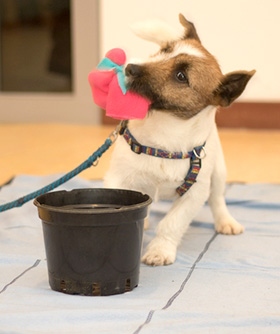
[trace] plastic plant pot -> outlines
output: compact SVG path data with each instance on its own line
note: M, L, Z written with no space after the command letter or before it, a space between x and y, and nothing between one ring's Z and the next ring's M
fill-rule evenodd
M139 280L140 262L142 243L144 219L147 215L148 206L152 201L148 195L133 191L116 189L78 189L70 191L60 191L48 193L37 197L34 202L38 209L39 216L42 221L44 238L47 259L49 282L53 290L71 294L99 296L118 294L130 291L138 285Z

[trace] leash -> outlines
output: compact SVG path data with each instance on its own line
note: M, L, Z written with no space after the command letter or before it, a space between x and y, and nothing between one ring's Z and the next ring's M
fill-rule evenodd
M31 200L41 195L49 192L65 183L86 169L92 166L97 166L99 159L115 142L119 134L122 135L129 145L134 153L138 154L142 153L156 157L168 159L190 159L190 167L182 185L176 188L176 192L181 196L185 194L196 181L196 179L201 168L201 160L207 155L204 147L206 143L200 146L196 147L191 151L184 154L180 152L170 152L145 146L139 144L129 131L127 127L127 121L122 121L105 141L103 145L96 150L90 157L77 167L52 183L40 189L18 199L7 203L0 206L0 213L17 207L20 207Z
M92 166L96 166L99 162L99 158L113 145L117 138L119 133L120 125L118 125L115 130L111 133L102 146L97 149L90 157L77 167L60 178L48 185L40 189L29 194L14 201L1 205L0 206L0 213L17 207L20 207L31 200L34 199L40 195L47 193L70 180L71 179L86 169Z

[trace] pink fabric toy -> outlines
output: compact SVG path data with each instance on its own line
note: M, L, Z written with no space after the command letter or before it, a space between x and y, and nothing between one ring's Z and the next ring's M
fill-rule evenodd
M139 95L129 91L125 85L125 78L123 69L126 58L125 52L122 49L116 48L109 51L97 67L97 70L91 72L88 77L91 88L94 101L97 105L106 110L106 116L121 120L138 119L143 119L146 115L149 108L150 103L151 102Z

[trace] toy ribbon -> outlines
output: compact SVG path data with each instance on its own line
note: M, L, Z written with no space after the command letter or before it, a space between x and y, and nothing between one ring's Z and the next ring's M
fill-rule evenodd
M102 70L114 70L117 75L119 85L124 95L126 94L127 90L126 86L125 85L125 76L123 70L124 65L119 65L108 58L106 57L98 64L97 69Z

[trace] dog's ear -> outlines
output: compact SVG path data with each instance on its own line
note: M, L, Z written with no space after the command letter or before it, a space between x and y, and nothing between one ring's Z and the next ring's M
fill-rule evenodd
M193 23L189 21L180 13L179 16L179 20L181 24L185 29L185 33L183 37L185 39L194 39L198 41L199 42L201 42L199 37L198 36L196 29Z
M233 101L241 95L250 79L254 75L256 71L252 70L253 71L238 71L229 73L224 76L218 88L213 92L214 98L214 104L222 107L226 107L230 105Z
M149 20L142 22L135 23L130 26L131 30L139 37L144 39L155 43L161 45L165 43L175 41L181 39L181 33L165 22L157 19L152 19L154 20Z

